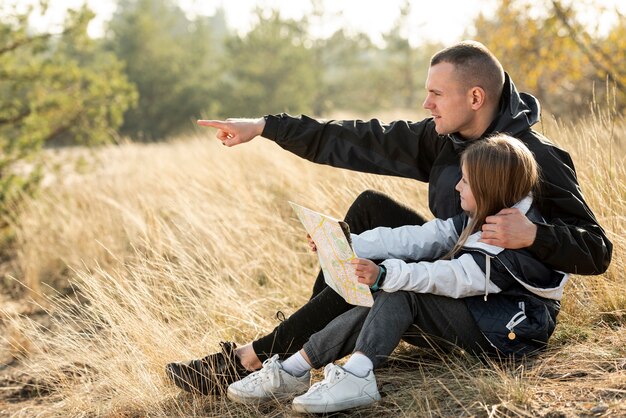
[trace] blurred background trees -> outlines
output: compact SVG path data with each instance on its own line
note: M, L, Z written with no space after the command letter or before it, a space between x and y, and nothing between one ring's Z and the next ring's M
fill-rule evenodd
M622 113L626 108L626 19L620 15L617 23L606 35L593 35L579 21L580 13L584 13L584 8L577 14L574 8L558 0L545 1L546 13L538 15L535 3L518 0L501 0L493 17L479 16L474 24L475 34L473 38L482 42L493 51L521 90L530 92L539 98L545 110L562 118L575 118L582 112L588 111L591 101L603 103L612 102L617 110ZM588 2L578 4L590 7L598 7Z
M339 111L370 114L380 110L415 109L416 117L420 117L423 88L430 56L444 45L424 42L417 46L409 42L411 2L406 1L389 31L383 35L382 43L376 44L363 33L352 33L341 29L323 39L312 37L311 21L322 21L327 17L317 1L314 13L299 20L283 18L278 10L257 10L255 23L249 32L241 35L227 26L222 9L213 16L188 17L173 0L130 0L119 4L104 40L108 50L125 63L125 74L136 87L139 95L138 105L126 111L121 133L135 140L160 140L192 128L192 121L201 117L218 118L252 116L277 112L303 113L325 116ZM581 111L587 111L592 100L603 103L610 99L615 109L622 113L626 109L625 24L623 18L606 34L599 35L580 23L580 17L594 2L578 3L578 10L557 0L545 0L541 6L527 0L499 0L496 12L488 17L479 16L467 28L466 37L484 42L499 57L519 88L537 96L547 112L562 118L576 117Z
M41 163L38 153L44 145L73 144L94 144L108 142L116 135L115 130L123 123L125 111L134 104L136 97L135 87L128 81L122 61L100 48L98 42L87 36L86 26L94 14L85 8L69 12L62 32L53 36L48 33L34 34L28 24L28 16L33 10L4 7L0 27L0 240L7 238L3 233L22 195L34 191L41 177Z
M256 11L257 23L249 33L243 37L232 34L225 39L224 52L221 61L221 77L212 77L216 84L215 96L206 98L213 102L218 115L235 117L284 112L309 113L313 111L314 99L319 81L318 75L325 70L316 65L314 48L308 46L311 41L307 31L307 23L281 18L278 11L265 12L260 9ZM202 76L206 83L210 83L212 79Z
M47 133L41 132L44 144L53 139L63 143L102 142L113 129L133 140L159 141L190 129L197 117L251 116L284 111L322 116L338 110L365 112L394 109L420 109L429 57L444 45L409 42L408 35L411 24L411 2L406 0L390 30L376 44L364 34L340 30L322 39L311 36L311 20L324 21L325 13L318 1L314 13L299 20L283 18L278 10L256 10L256 24L244 35L227 26L223 9L210 16L190 16L181 9L176 0L120 0L102 39L89 39L84 28L93 16L86 8L70 13L62 34L37 33L26 24L31 10L11 13L8 6L0 8L2 77L0 86L3 90L2 117L25 129L33 118L34 109L60 112L63 118L52 118L60 125L50 125ZM591 99L613 91L617 109L623 112L626 107L626 24L622 15L608 33L599 34L580 22L586 7L596 7L593 1L565 3L561 0L545 0L540 4L526 0L499 0L494 15L480 16L468 25L466 37L484 42L498 56L519 87L537 96L549 112L565 118L587 108ZM27 107L31 116L20 118ZM46 99L39 93L44 85Z
M321 117L343 111L355 114L412 108L419 119L429 57L444 45L410 42L407 34L411 25L411 2L406 0L390 30L376 44L365 34L340 30L323 38L312 36L311 23L327 18L320 2L313 1L314 13L299 20L283 18L278 10L256 10L256 24L244 35L227 26L223 9L210 16L191 16L183 11L175 0L120 0L102 38L92 39L87 34L87 25L94 15L85 7L70 12L61 30L50 34L29 26L29 15L46 11L46 0L37 8L23 8L17 0L0 4L0 200L3 204L0 217L7 217L7 208L19 200L19 195L33 190L40 177L38 151L45 146L106 143L121 136L140 141L162 140L192 130L194 119L251 116L280 112L307 113ZM545 0L540 4L526 0L498 0L494 15L478 17L469 24L465 37L484 42L499 58L520 89L538 96L545 110L562 118L575 118L596 99L622 114L626 108L626 19L621 15L606 34L581 23L586 8L598 6L592 1L570 2Z
M136 140L149 141L163 139L189 128L192 118L202 111L210 109L214 80L217 75L220 47L217 41L225 33L219 33L218 28L225 28L224 15L189 20L175 2L168 0L129 0L119 2L118 7L109 25L104 42L106 49L125 63L125 74L136 87L138 94L138 105L126 111L120 133Z

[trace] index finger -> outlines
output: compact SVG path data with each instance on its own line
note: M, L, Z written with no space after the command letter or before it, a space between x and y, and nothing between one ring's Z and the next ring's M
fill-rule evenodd
M217 120L197 120L197 124L201 126L206 126L215 128L219 129L223 129L228 127L228 125L226 122Z

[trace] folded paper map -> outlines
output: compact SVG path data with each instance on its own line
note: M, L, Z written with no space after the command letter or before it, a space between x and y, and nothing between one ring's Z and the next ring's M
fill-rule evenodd
M365 284L359 283L353 267L350 262L356 256L350 244L350 236L348 227L346 223L321 214L294 203L289 202L308 233L315 243L325 282L350 304L369 307L373 305L373 299L369 287Z

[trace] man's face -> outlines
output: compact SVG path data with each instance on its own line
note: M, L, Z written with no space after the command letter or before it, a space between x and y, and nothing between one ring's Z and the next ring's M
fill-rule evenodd
M471 90L465 89L457 79L453 64L443 62L430 67L426 83L427 95L422 107L430 111L435 123L437 133L443 135L457 132L466 139L473 139L482 133L475 133L475 113L471 106L472 102Z

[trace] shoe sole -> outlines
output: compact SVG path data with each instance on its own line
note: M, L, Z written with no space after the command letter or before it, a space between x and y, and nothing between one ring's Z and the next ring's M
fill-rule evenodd
M317 405L309 404L303 404L294 402L292 405L292 409L297 412L308 413L328 413L341 411L353 408L372 405L380 400L380 394L377 393L374 397L368 395L357 398L350 399L342 402L330 404Z
M173 383L179 388L187 392L192 393L200 393L204 395L208 394L196 388L190 383L190 379L182 376L183 372L179 370L174 370L174 368L168 364L165 369L166 375L170 380Z
M228 388L227 391L227 396L231 401L239 403L248 405L252 405L259 404L271 399L266 397L263 398L259 397L250 397L242 396Z
M229 387L227 391L227 397L232 401L237 402L242 404L253 405L262 403L267 402L272 400L285 401L290 400L299 395L307 391L305 389L297 393L293 393L273 394L269 396L263 397L253 397L242 395L234 391Z

